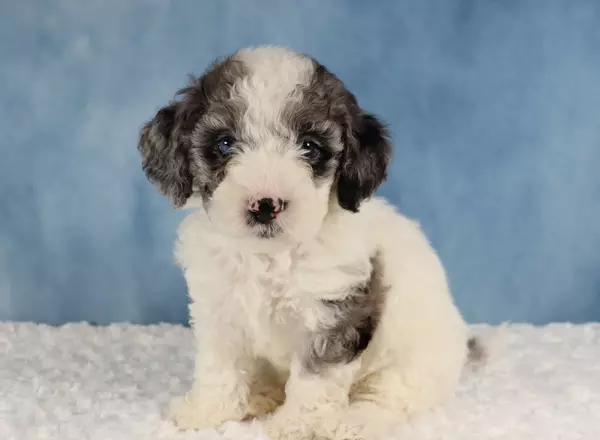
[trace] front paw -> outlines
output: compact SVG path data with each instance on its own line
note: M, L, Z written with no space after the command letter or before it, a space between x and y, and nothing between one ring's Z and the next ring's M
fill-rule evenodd
M283 390L278 389L265 390L265 391L251 395L248 402L248 409L246 415L246 419L262 418L272 413L283 403L285 396Z
M289 414L276 413L269 418L263 421L262 426L267 435L273 440L311 440L315 438L315 434L310 422L307 418L307 415L299 413L294 415Z
M244 412L240 405L233 404L221 404L217 401L195 399L189 396L185 396L172 401L166 416L177 425L180 429L189 430L196 430L214 428L218 427L228 421L238 421L242 420L244 416Z

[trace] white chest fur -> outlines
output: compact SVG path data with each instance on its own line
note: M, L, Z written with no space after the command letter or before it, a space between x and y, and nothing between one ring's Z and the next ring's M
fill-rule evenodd
M229 321L229 327L237 334L227 336L243 338L243 344L253 355L267 358L282 368L289 364L291 354L298 349L300 341L306 340L306 332L314 331L325 318L321 301L325 299L341 299L346 296L349 288L365 281L371 274L371 253L362 243L359 233L355 241L327 240L316 240L310 246L273 253L254 253L241 251L208 233L205 218L200 214L192 214L184 221L180 230L180 240L176 250L177 257L184 270L192 301L191 312L193 320L216 319L220 322Z
M349 288L366 280L370 273L370 262L361 258L356 258L352 261L342 261L334 255L328 254L322 249L288 251L272 255L262 254L239 256L239 266L235 268L235 279L232 276L231 299L239 308L241 323L256 356L265 357L275 364L282 367L289 364L291 353L300 349L299 344L306 340L306 333L314 331L321 325L325 316L321 300L326 299L341 299L346 296Z

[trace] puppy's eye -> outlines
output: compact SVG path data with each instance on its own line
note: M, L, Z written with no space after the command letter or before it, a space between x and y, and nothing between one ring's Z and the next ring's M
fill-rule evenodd
M220 153L224 155L227 155L231 153L234 145L235 144L235 140L233 137L229 136L224 136L217 141L217 147Z
M316 142L312 140L304 140L301 145L301 149L304 157L310 160L317 160L321 157L322 153L322 149L320 145Z

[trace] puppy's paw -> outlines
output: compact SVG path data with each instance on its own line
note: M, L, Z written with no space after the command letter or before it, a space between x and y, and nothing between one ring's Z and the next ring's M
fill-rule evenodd
M264 430L271 440L311 440L315 439L315 434L309 422L303 416L303 414L297 414L293 416L290 414L275 413L273 416L263 421L262 425Z
M258 393L250 396L248 404L246 419L261 418L275 411L283 402L285 398L284 392L281 390L274 389L272 390Z
M196 430L214 428L218 427L228 421L239 421L243 419L244 412L239 405L233 404L223 404L216 401L200 401L186 396L172 400L166 416L177 425L180 429L189 430Z
M369 433L365 428L365 426L358 423L353 422L339 423L335 420L329 420L323 419L322 422L315 426L315 436L320 440L379 440L380 438L373 433Z
M313 425L316 436L319 440L323 439L332 440L380 440L388 438L392 428L395 426L395 421L400 419L392 418L387 413L371 403L359 404L347 410L341 411L325 411L320 413L318 418Z

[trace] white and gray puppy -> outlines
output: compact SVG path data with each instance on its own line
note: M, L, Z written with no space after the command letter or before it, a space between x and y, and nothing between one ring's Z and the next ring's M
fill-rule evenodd
M374 116L364 111L338 78L312 58L284 48L268 46L241 50L214 65L188 85L142 129L139 146L146 175L176 207L196 207L181 225L175 254L183 269L191 298L190 315L197 346L193 387L185 397L175 400L169 414L180 428L213 428L227 421L259 417L273 439L328 438L352 439L374 438L390 426L424 412L452 395L468 355L466 326L450 295L443 266L418 226L373 194L384 180L392 149L385 126Z

